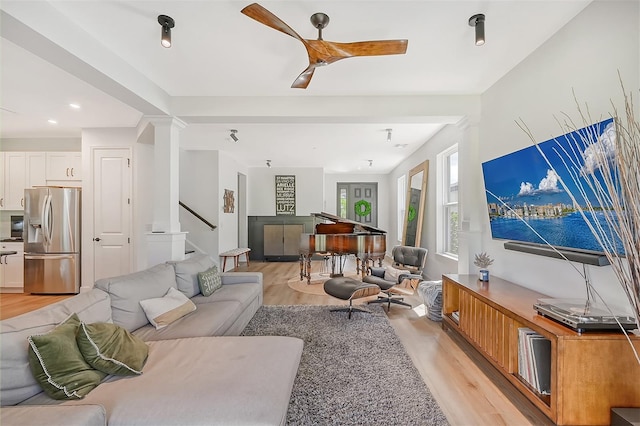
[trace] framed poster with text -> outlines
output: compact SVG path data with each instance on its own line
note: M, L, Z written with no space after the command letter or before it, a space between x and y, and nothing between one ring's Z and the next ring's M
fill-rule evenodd
M275 175L276 207L276 215L286 215L295 216L296 214L295 210L296 206L295 193L295 175Z

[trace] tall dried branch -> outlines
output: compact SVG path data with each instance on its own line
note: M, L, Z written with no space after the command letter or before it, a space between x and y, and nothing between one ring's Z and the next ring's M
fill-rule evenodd
M594 130L576 131L580 128L592 129L593 120L587 105L581 107L574 93L574 99L581 122L579 127L567 114L556 120L564 133L573 135L568 148L563 148L559 141L554 151L578 189L572 193L540 147L524 122L518 122L519 127L526 133L552 170L556 173L563 188L567 193L601 247L628 300L637 324L640 329L640 125L631 93L627 93L620 78L624 104L624 112L620 113L612 101L614 131L606 142L614 142L608 147ZM595 195L593 203L589 197L588 192ZM634 350L639 363L640 358Z

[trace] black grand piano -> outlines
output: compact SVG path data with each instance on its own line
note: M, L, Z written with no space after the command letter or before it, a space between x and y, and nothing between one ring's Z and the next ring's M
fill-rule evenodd
M308 278L306 282L310 283L311 271L311 257L316 253L329 253L332 257L332 277L343 275L343 264L341 260L344 255L352 254L356 255L357 272L361 272L363 277L365 276L368 262L373 262L377 260L380 266L386 251L386 231L358 222L322 212L311 214L316 217L334 223L317 223L313 234L305 233L301 235L300 248L300 279Z

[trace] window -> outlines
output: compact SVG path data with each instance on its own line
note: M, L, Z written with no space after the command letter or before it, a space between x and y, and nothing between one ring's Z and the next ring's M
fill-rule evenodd
M397 183L397 240L402 242L403 238L404 221L406 206L406 175L403 175L398 178Z
M438 198L440 209L438 216L438 227L441 231L438 240L438 251L446 255L457 258L458 256L458 233L459 227L458 204L458 147L457 144L438 155L438 176L441 183L438 193Z
M338 207L339 209L338 216L342 218L347 218L347 189L343 187L338 189L338 200L339 198Z

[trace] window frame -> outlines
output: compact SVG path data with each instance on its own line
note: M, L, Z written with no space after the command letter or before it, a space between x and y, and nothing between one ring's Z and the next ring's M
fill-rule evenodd
M404 224L406 212L406 190L407 175L403 174L397 178L397 209L396 207L397 215L397 241L402 241L404 232Z
M449 200L450 188L450 157L456 153L458 156L458 171L459 169L459 150L457 142L437 155L437 164L438 170L437 177L438 181L437 188L437 203L438 207L436 217L438 233L437 234L437 252L441 255L456 260L458 259L460 253L452 251L450 246L451 240L451 227L448 222L452 208L458 212L457 221L457 230L459 236L460 225L459 202L459 171L458 173L457 188L458 196L456 201ZM458 243L459 250L459 239L457 239Z

